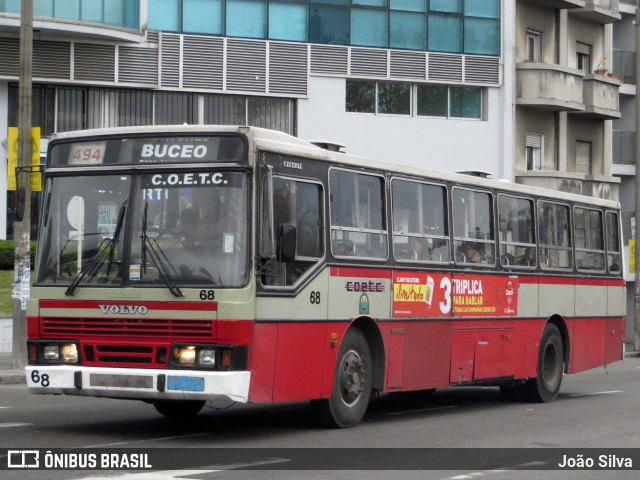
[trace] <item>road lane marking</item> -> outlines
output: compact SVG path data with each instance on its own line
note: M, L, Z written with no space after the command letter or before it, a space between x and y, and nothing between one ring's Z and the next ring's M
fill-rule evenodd
M28 423L21 423L11 422L9 423L0 423L0 428L8 428L24 426L31 426L34 424Z
M129 472L116 475L83 477L76 480L103 480L107 479L122 480L156 480L160 478L165 479L179 479L188 476L196 478L213 473L224 472L235 469L251 467L280 463L285 463L291 460L283 458L268 458L260 461L250 462L243 462L225 465L223 469L201 469L179 470L159 470L143 472Z
M538 469L543 466L548 464L545 462L534 461L526 463L517 465L513 467L505 467L496 469L470 473L446 478L441 480L467 480L485 477L491 475L498 473L511 473L515 470L519 470L524 468L529 469Z
M115 446L132 444L144 442L164 441L169 440L188 438L193 437L206 436L211 434L207 432L201 432L187 435L171 436L146 439L142 439L131 441L116 442L110 443L92 445L81 447L84 448L92 448L111 447Z
M571 394L567 396L572 397L580 397L584 396L603 395L607 395L611 394L624 393L623 391L619 390L614 390L612 391L593 392L587 393L585 393Z

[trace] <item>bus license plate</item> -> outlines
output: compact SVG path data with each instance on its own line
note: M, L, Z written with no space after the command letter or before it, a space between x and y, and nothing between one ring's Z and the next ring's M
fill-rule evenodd
M204 391L204 377L173 376L168 376L167 383L167 387L169 390L186 391Z

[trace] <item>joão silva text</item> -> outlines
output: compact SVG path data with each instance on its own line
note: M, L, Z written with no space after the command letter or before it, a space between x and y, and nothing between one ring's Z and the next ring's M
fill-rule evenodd
M557 465L561 468L578 469L598 467L599 468L615 469L624 468L633 468L633 463L631 458L625 457L619 457L613 454L601 455L597 457L597 466L595 458L587 457L581 454L579 454L574 457L563 455L562 461Z

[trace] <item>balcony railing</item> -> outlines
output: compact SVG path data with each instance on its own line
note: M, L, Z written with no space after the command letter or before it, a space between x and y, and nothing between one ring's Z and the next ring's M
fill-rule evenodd
M114 2L110 0L93 0L89 2L81 0L49 0L47 1L34 2L33 9L33 17L45 17L83 22L96 23L111 26L139 30L139 0L123 0L119 2ZM21 0L16 0L0 1L0 14L20 14Z
M613 49L613 72L617 74L620 81L625 84L635 84L635 65L636 57L635 52L619 50Z
M635 165L635 132L620 131L614 130L612 140L612 160L613 164L622 165Z

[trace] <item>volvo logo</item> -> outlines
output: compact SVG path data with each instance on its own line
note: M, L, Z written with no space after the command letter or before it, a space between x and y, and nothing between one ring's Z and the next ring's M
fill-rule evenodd
M128 314L132 315L137 314L143 314L143 315L148 313L148 307L141 305L99 305L100 310L102 314Z

